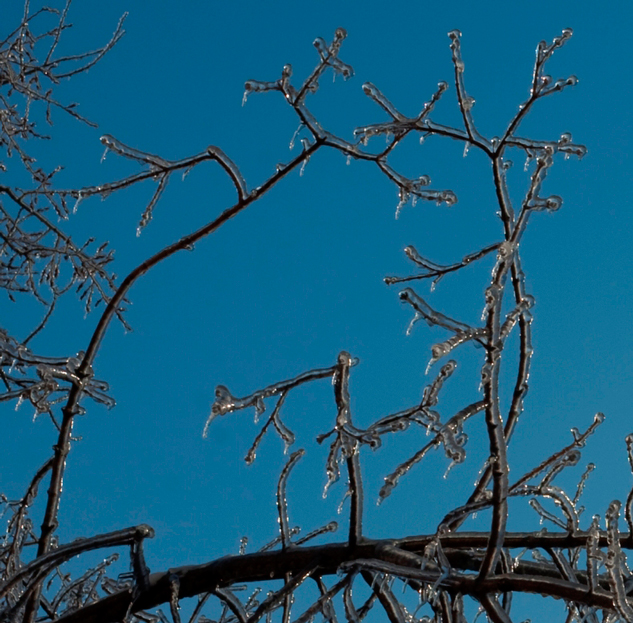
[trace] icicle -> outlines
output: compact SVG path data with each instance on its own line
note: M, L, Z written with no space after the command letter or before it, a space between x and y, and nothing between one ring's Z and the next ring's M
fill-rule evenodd
M408 191L403 187L399 187L399 198L400 200L396 208L395 216L396 221L399 217L401 210L404 206L409 201L410 195Z
M423 318L422 314L421 314L417 312L416 313L410 322L406 330L406 335L409 336L411 335L413 328L416 323Z
M307 164L310 158L308 155L304 160L300 169L300 176L303 176Z
M298 136L303 127L303 123L300 123L298 127L295 131L293 135L289 144L289 150L293 150L295 143L296 139Z
M344 505L347 498L351 497L351 492L349 488L345 491L345 492L337 508L337 515L341 515L344 509Z
M193 168L193 165L188 167L183 171L181 179L183 182L188 175Z
M261 415L266 411L266 406L262 396L260 395L256 398L255 402L254 423L257 424Z
M447 480L449 472L450 472L457 463L455 461L451 461L443 475L443 479L446 480Z
M72 210L72 214L76 214L80 203L81 203L84 197L81 191L80 190L77 194L76 200Z

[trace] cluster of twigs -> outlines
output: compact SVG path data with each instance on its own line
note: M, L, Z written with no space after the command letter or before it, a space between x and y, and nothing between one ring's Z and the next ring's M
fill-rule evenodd
M148 610L167 603L174 623L181 621L180 599L199 597L189 623L209 621L202 613L218 607L218 623L255 623L278 615L284 623L306 623L318 616L332 623L342 614L351 623L358 623L379 607L392 623L459 622L472 615L463 597L473 598L477 610L496 623L511 622L512 593L527 592L566 600L569 622L633 621L633 605L627 600L633 581L622 549L633 547L632 493L624 505L629 534L619 531L620 502L610 504L602 529L598 515L583 529L579 502L592 465L588 466L572 496L555 484L557 476L580 460L582 448L604 417L599 413L584 433L574 429L571 442L511 484L506 450L523 409L531 360L531 297L526 291L519 246L532 212L559 209L561 197L542 195L542 186L556 154L584 156L585 150L566 134L554 141L537 141L517 135L522 120L536 101L576 83L575 77L554 81L543 72L547 61L572 35L567 29L550 44L539 43L529 96L500 137L489 139L477 132L472 112L474 102L465 89L460 32L449 32L462 129L434 123L430 115L449 85L443 82L415 118L403 115L373 83L362 88L390 119L357 129L354 140L345 140L324 129L306 106L327 69L348 79L354 71L338 57L346 32L337 29L332 43L315 40L320 62L300 86L293 85L291 67L286 64L278 81L247 81L245 94L278 90L297 116L304 132L301 152L250 191L236 164L221 149L212 146L198 155L175 161L137 150L108 135L101 139L106 148L141 165L140 173L103 185L61 191L53 187L55 171L44 172L26 152L25 141L39 138L32 108L43 106L45 120L55 108L85 121L73 106L56 101L53 88L60 79L82 72L102 57L123 35L120 23L108 45L87 54L56 57L57 45L67 25L68 2L60 13L47 8L31 14L27 3L21 25L0 44L0 143L7 153L1 169L20 178L10 167L20 167L29 184L0 187L0 282L11 299L27 294L44 304L44 319L21 341L0 328L0 373L4 386L0 401L30 401L38 413L48 412L60 431L53 455L36 473L23 499L0 501L7 523L0 545L0 618L4 621L165 621L166 615ZM291 454L277 484L279 535L258 552L246 554L246 540L238 556L151 574L143 558L143 541L154 533L145 524L64 544L55 539L66 459L71 447L73 424L85 396L112 405L105 383L94 379L93 362L110 323L116 318L124 322L124 305L131 287L142 275L173 254L188 249L252 204L293 170L302 168L316 151L327 146L355 159L372 162L399 189L399 210L410 200L422 199L450 205L458 201L452 190L432 190L430 177L406 178L388 163L390 154L408 134L448 136L484 153L491 162L501 224L499 242L470 252L446 267L425 258L411 245L404 250L418 272L408 277L387 277L387 284L429 279L434 283L495 252L497 258L485 291L482 324L473 326L436 310L410 287L399 294L415 316L451 335L433 347L429 367L468 342L482 346L481 393L447 418L438 411L439 395L457 368L454 359L444 363L416 405L381 418L363 430L353 424L348 379L357 360L344 350L331 367L314 369L239 398L220 384L204 433L215 418L253 407L258 417L272 407L245 459L252 464L263 436L274 429L288 451L297 438L282 415L285 399L299 385L330 378L334 389L335 415L332 428L316 440L330 443L326 466L327 488L346 474L350 498L349 527L345 541L306 546L313 538L337 531L334 521L299 538L288 517L286 484L305 452L302 447ZM207 224L154 254L119 282L106 268L112 257L105 244L90 252L92 240L77 246L52 220L69 218L68 202L111 193L151 178L158 184L140 219L139 233L148 223L172 173L187 170L206 161L218 162L237 192L236 202ZM380 448L383 436L418 425L430 435L427 443L388 474L379 495L382 501L432 448L442 448L452 467L466 461L468 439L462 425L471 418L483 419L488 439L488 459L471 496L459 507L448 511L433 534L392 540L372 540L363 529L363 485L360 466L362 447ZM105 305L85 352L57 358L34 355L27 344L46 324L60 295L77 289L88 311L101 301ZM114 580L106 575L113 556L73 580L62 564L89 551L130 547L131 572ZM534 163L528 190L520 204L512 204L506 178L508 149L519 149ZM509 532L508 499L527 496L538 517L556 527L554 531ZM518 361L503 372L516 374L510 406L502 411L499 398L500 362L512 334L518 333ZM490 509L490 530L482 532L459 531L470 514ZM44 479L49 479L41 527L37 529L28 515ZM238 597L249 585L281 581L263 599L256 588ZM372 137L386 136L386 146L376 153L365 148ZM37 35L37 22L54 14L55 25ZM633 470L633 437L626 439Z

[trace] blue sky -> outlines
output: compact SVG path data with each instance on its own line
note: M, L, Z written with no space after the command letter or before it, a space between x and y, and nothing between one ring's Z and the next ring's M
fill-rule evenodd
M175 160L218 145L240 166L250 188L260 184L294 153L287 148L298 122L279 94L254 94L241 106L245 79L276 80L284 64L291 63L298 83L319 59L311 43L317 35L330 40L337 26L348 30L340 57L357 72L348 82L326 76L309 106L325 127L349 140L356 126L385 120L383 112L362 93L361 84L373 81L404 114L416 115L443 79L451 84L431 118L441 123L459 124L447 31L461 29L467 90L475 99L474 118L484 136L500 135L528 91L536 44L573 27L573 39L554 55L548 70L555 79L575 74L579 85L539 102L523 125L522 135L553 141L566 131L590 150L584 160L558 158L546 182L547 193L563 196L563 208L555 214L535 213L522 245L528 291L536 298L534 329L535 354L526 409L510 449L511 479L570 441L569 427L587 428L597 410L608 416L582 457L599 465L586 488L587 517L604 512L612 498L625 498L631 484L623 438L632 430L629 401L633 371L631 228L631 84L626 71L630 53L625 28L633 17L630 3L556 2L307 2L152 2L86 0L73 6L65 51L83 50L106 42L122 13L129 11L124 39L98 66L60 88L61 98L80 102L80 112L100 125L93 130L57 114L50 142L37 148L42 161L65 164L60 186L96 185L136 171L132 164L104 151L98 137L107 133L134 147ZM500 232L488 162L472 150L465 159L461 143L436 138L406 143L389 162L406 176L429 174L435 188L453 188L460 200L453 208L423 202L405 207L396 221L397 190L368 163L347 163L341 153L317 153L300 176L297 172L191 252L170 259L142 279L130 293L132 334L113 324L96 361L97 376L109 381L118 406L110 411L89 404L75 431L83 437L70 454L60 517L63 540L147 521L158 533L146 550L151 569L157 570L237 552L240 536L248 535L255 550L276 535L275 486L284 458L280 440L269 434L250 468L242 460L259 429L247 411L214 422L207 440L201 434L218 383L240 396L314 367L331 366L342 348L361 358L351 377L354 418L359 426L420 401L431 346L447 336L421 323L406 337L411 312L399 303L397 286L384 286L383 276L411 272L402 249L410 243L431 260L448 263L497 240ZM206 165L171 183L140 239L134 232L152 190L150 184L81 204L69 226L79 239L93 235L116 248L116 273L122 276L154 251L215 217L234 201L234 190L215 165ZM443 513L464 500L486 454L481 421L469 427L468 461L443 479L449 461L439 451L414 470L379 508L373 504L384 477L426 440L418 430L388 440L379 452L362 454L367 489L366 528L369 536L396 536L433 531ZM316 445L315 436L332 428L335 415L331 386L325 380L292 393L282 415L308 453L290 477L290 521L307 531L333 519L345 488L340 484L322 501L327 448ZM5 431L14 441L2 456L1 490L15 498L48 455L55 434L44 418L33 423L27 406L16 412L5 407ZM470 323L478 322L492 259L442 281L432 295L424 282L414 287L438 309ZM54 354L72 354L86 346L97 319L71 300L62 305L34 349ZM466 346L457 358L460 366L444 391L439 407L445 418L477 397L479 351ZM3 323L18 330L34 309L3 303ZM529 183L518 153L510 180L519 198ZM524 504L517 508L517 526L533 512Z

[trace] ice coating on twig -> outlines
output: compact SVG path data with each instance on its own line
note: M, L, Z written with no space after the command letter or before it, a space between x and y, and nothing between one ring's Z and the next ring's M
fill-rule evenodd
M457 347L473 339L484 343L486 336L486 331L483 329L474 329L470 331L457 331L452 337L445 341L434 345L431 350L432 356L426 368L426 374L434 364Z
M286 549L290 544L290 532L288 522L288 516L286 490L288 477L293 468L297 463L305 454L305 450L303 448L293 452L281 473L278 483L277 492L277 502L279 518L279 524L282 547L282 549Z
M471 111L475 100L466 93L463 74L464 74L465 67L461 52L461 39L462 33L458 30L453 30L448 33L451 42L450 46L452 53L452 58L455 71L455 83L457 91L458 101L468 136L472 142L481 142L482 139L475 127Z
M386 161L408 132L447 137L464 143L464 149L480 150L492 161L501 242L486 246L477 242L475 249L453 264L443 265L427 260L411 246L407 254L420 273L411 277L386 279L389 284L416 278L430 278L434 281L496 251L498 256L485 291L484 327L470 326L438 311L409 288L400 297L414 308L416 317L448 330L452 335L432 349L435 360L451 352L458 345L473 340L483 346L485 361L480 368L485 400L474 402L447 421L435 408L438 390L453 371L454 362L449 362L426 390L420 404L382 418L364 430L352 425L348 378L351 357L344 350L330 372L335 391L336 423L331 431L318 437L318 442L331 439L326 466L328 486L340 475L341 464L348 469L351 495L362 444L378 447L383 434L400 431L415 423L433 437L413 457L400 464L386 480L380 498L387 496L401 477L430 449L442 446L452 465L464 460L466 439L462 424L469 417L483 411L492 449L470 501L450 513L441 525L441 538L464 537L456 532L464 516L489 507L494 518L487 550L479 545L469 550L469 573L481 565L479 581L494 586L499 572L521 576L520 565L547 564L544 575L554 583L561 579L578 585L574 590L582 590L582 575L577 576L578 547L564 551L556 546L545 556L537 552L531 561L512 560L505 538L519 538L505 530L507 496L532 496L541 517L554 522L571 541L578 538L578 503L589 469L581 477L573 500L552 483L567 467L579 463L579 450L594 427L582 434L576 431L571 446L545 460L511 487L507 486L508 465L504 453L520 414L528 386L532 348L530 323L533 300L526 292L520 254L522 235L533 211L558 209L563 201L556 195L543 193L544 180L556 154L582 156L585 148L574 145L568 132L553 141L535 141L514 136L521 113L502 137L487 139L478 134L472 117L474 99L465 91L459 32L452 32L451 39L459 104L466 129L443 126L428 118L432 106L426 106L418 119L406 118L387 97L369 82L363 89L391 118L386 122L367 125L357 130L358 144L339 138L325 130L305 106L306 94L316 92L322 71L337 64L328 58L334 50L321 38L314 42L322 62L300 88L291 87L289 69L285 67L281 78L267 90L279 90L298 116L312 142L308 149L325 146L339 150L345 158L374 163L397 187L401 207L417 197L441 200L440 191L428 190L428 176L406 178ZM355 621L363 617L352 599L354 575L360 571L372 590L384 584L386 588L375 592L392 621L402 621L386 604L403 606L392 595L390 574L402 580L415 578L416 588L429 599L437 618L450 619L452 601L467 573L465 569L450 569L446 556L432 555L439 565L426 575L414 567L414 573L391 560L354 561L339 568L339 574L348 574L332 593L318 577L321 602L298 619L303 623L320 612L333 623L332 597L342 591L347 619ZM506 147L519 148L537 163L524 201L512 206L515 193L508 190ZM516 375L504 388L503 400L499 399L499 357L504 356L503 373L507 375L505 358L514 356L514 342L509 349L507 340L515 333L518 344ZM510 592L498 597L496 591L483 591L484 611L498 618L508 614ZM283 395L290 388L278 383L279 394L260 392L244 400L228 396L226 412L257 405L273 395ZM559 90L568 83L539 76L538 96ZM381 143L373 154L363 148L369 137L379 134L387 136L386 146ZM579 620L592 611L574 602L569 611ZM553 513L543 503L544 497L558 506ZM552 54L542 45L541 61ZM450 555L460 555L467 551L459 546ZM606 590L604 578L596 578L601 590ZM402 608L403 621L409 620L409 612ZM531 577L523 586L531 593ZM270 417L266 427L278 421ZM285 601L283 617L289 617Z
M408 277L385 277L384 281L389 285L408 281L432 278L435 285L444 275L457 271L482 258L499 248L500 244L497 243L487 246L478 251L469 254L463 257L461 261L455 263L450 265L441 265L421 256L413 245L405 247L404 252L411 261L425 271L423 273Z
M225 385L218 385L215 392L215 400L212 406L211 413L205 424L203 438L207 436L209 427L215 417L260 404L262 400L272 396L284 394L295 387L311 381L326 378L331 378L335 372L336 366L328 368L314 369L287 380L276 383L243 398L235 398ZM351 365L356 365L357 360L353 360Z
M585 470L581 476L577 486L576 492L572 501L573 505L576 506L581 497L584 492L585 486L588 479L591 474L596 467L595 464L590 462L587 465Z
M506 319L500 329L500 338L503 339L507 338L521 316L530 310L533 306L535 302L532 296L529 295L524 298L521 301L512 311L507 314Z
M621 504L615 499L609 506L605 515L605 519L607 526L607 540L608 546L605 566L609 575L609 583L613 593L613 604L615 609L622 618L629 623L633 622L633 608L629 605L622 575L622 566L625 559L620 546L618 522Z
M437 419L428 425L427 431L435 433L434 439L425 445L411 457L399 465L390 475L385 478L385 482L380 490L378 500L379 504L390 495L402 476L408 473L412 467L421 461L430 450L444 443L446 456L451 459L451 464L463 462L466 456L464 448L466 437L461 429L462 422L485 409L485 402L479 402L470 405L456 414L444 426ZM454 369L454 362L449 362L442 370L435 381L424 391L425 399L431 404L436 404L436 393Z
M401 121L405 120L406 118L398 112L394 106L375 85L370 82L366 82L362 86L363 91L368 97L374 101L390 115L394 120Z
M560 488L552 486L539 486L536 490L540 497L552 499L565 516L566 522L562 521L554 515L545 510L535 497L529 503L539 514L544 519L551 521L561 528L572 534L578 529L578 514L572 502L566 494Z
M456 333L476 333L475 329L466 324L453 319L435 310L410 288L406 288L405 290L401 291L399 295L401 300L411 305L416 312L431 326L437 325Z
M168 175L161 175L159 184L150 201L143 213L137 229L137 236L140 236L142 231L152 219L154 209L166 187L169 177Z
M579 456L576 450L583 448L588 438L594 433L596 429L604 420L604 415L601 413L597 413L593 422L584 433L580 433L576 428L572 429L573 442L559 451L553 454L542 462L536 467L528 472L509 488L510 492L522 486L545 471L554 469L558 474L561 470L556 467L561 464L564 467L574 465L578 462ZM551 481L551 476L547 481Z
M313 44L323 61L331 66L336 74L341 74L345 80L353 76L353 68L349 65L341 61L336 55L340 46L340 41L345 38L345 34L341 36L335 33L335 43L330 48L322 37L318 37L315 39ZM344 29L339 29L336 33L344 33ZM335 44L337 48L333 48Z
M295 541L295 545L300 545L313 539L323 534L334 532L338 531L338 524L336 521L332 521L327 524L319 528L312 531L303 537Z
M287 452L289 447L294 443L295 439L294 433L281 421L279 414L281 408L285 400L287 392L282 392L268 420L256 437L245 458L246 463L250 465L255 459L258 446L272 423L274 427L284 442L284 451ZM263 405L263 398L261 402Z
M606 557L600 549L600 544L599 515L594 515L588 533L586 552L587 558L587 581L589 590L592 594L598 586L598 579L597 574L599 566L604 562Z
M168 168L170 163L159 156L130 147L114 137L108 134L102 136L100 140L106 149L114 152L122 156L135 161L144 163L156 169L164 169Z
M207 153L222 166L231 178L238 192L240 201L248 195L248 192L245 180L236 164L226 155L224 151L217 147L213 146L209 146L207 149Z

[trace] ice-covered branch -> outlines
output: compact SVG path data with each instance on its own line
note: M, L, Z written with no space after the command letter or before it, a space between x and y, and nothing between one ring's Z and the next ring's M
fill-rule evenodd
M553 86L551 77L543 74L544 66L556 49L562 47L571 37L573 33L572 29L566 28L559 37L556 37L549 46L546 41L540 41L536 49L536 55L531 84L529 98L519 106L519 110L510 122L499 144L500 150L507 143L527 114L536 100L545 95L561 90L567 86L573 86L577 83L577 79L574 75L566 79L556 81Z
M462 462L465 458L465 451L463 447L465 440L465 436L461 431L462 422L485 409L485 402L479 402L468 406L457 413L444 425L438 422L428 426L428 430L435 433L435 437L414 454L411 458L402 463L389 475L385 478L385 482L379 491L379 503L390 495L402 476L408 473L412 467L421 461L430 450L444 443L446 453L453 463ZM404 421L401 416L398 421Z
M451 40L450 46L452 53L452 57L455 73L455 83L457 92L458 102L468 137L471 143L476 144L488 144L478 132L475 127L472 115L472 109L476 101L467 94L463 77L465 66L461 53L461 32L458 30L452 30L447 34Z
M257 413L262 414L265 409L264 400L272 396L279 395L280 399L278 405L279 409L288 392L302 384L325 378L332 378L336 372L337 364L328 368L315 369L298 375L290 379L279 382L257 391L243 398L235 398L223 384L216 387L215 394L215 400L212 406L210 414L205 424L203 436L207 437L210 424L217 417L250 407L255 407ZM355 365L356 361L351 364Z
M454 333L471 333L476 332L474 328L466 324L451 318L435 310L410 288L407 288L400 292L399 296L402 301L410 304L416 312L419 319L423 319L431 326L439 326L448 330Z
M432 278L434 287L444 275L457 271L486 256L493 251L499 250L500 242L487 246L478 251L469 254L463 257L461 261L448 265L441 265L431 261L421 256L413 245L405 247L404 252L411 261L425 271L420 274L404 278L396 277L385 277L384 282L389 285L415 280Z
M555 453L531 470L510 486L510 491L514 490L533 479L544 471L561 462L565 464L569 464L569 458L570 454L580 448L583 448L587 440L595 431L599 425L603 423L605 417L601 412L595 415L594 420L584 433L579 433L578 429L571 429L574 439L572 443Z
M285 549L290 545L290 531L288 521L287 498L286 493L287 481L292 469L305 454L305 449L299 449L291 455L287 463L282 471L278 482L277 493L277 503L279 518L279 524L282 548Z

